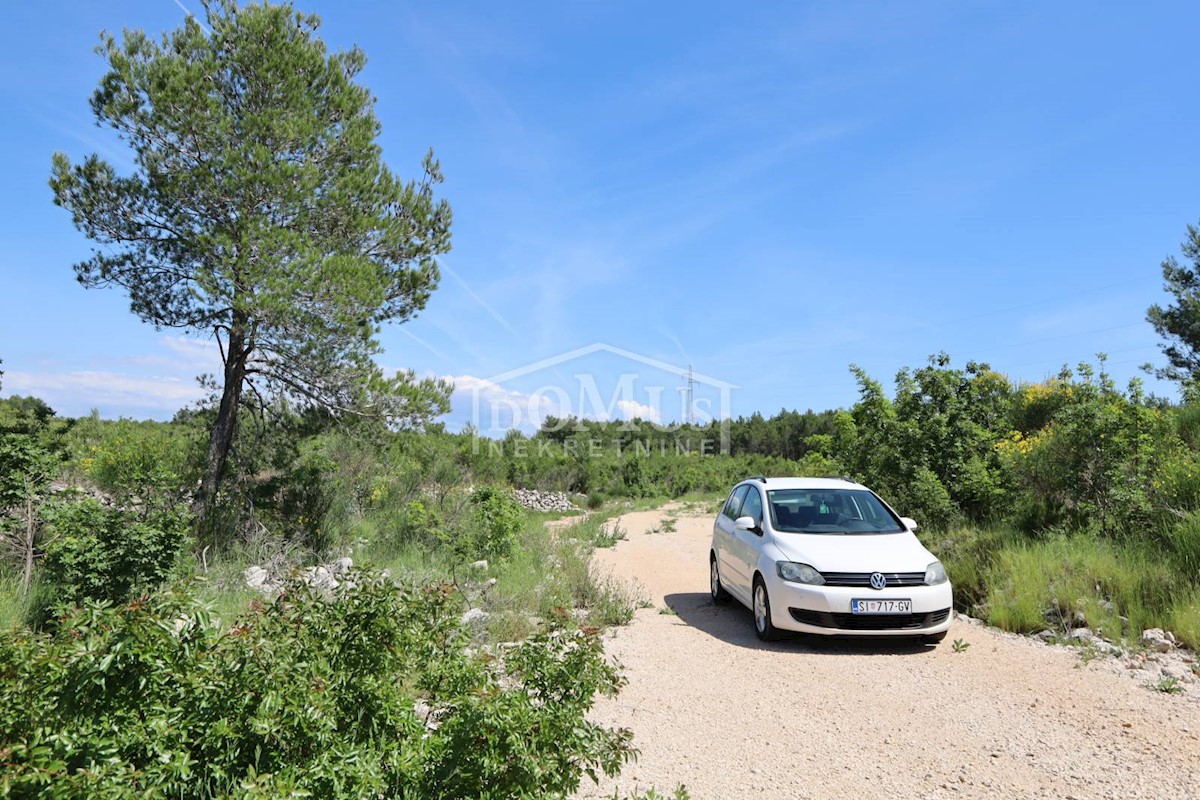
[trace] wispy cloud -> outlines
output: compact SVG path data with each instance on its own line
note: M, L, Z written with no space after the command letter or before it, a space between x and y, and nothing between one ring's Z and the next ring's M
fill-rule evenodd
M44 400L61 413L80 416L95 407L108 417L134 413L165 417L205 395L195 378L198 374L219 372L220 358L215 342L208 340L164 335L157 338L156 351L108 359L103 365L87 365L82 368L30 369L28 365L6 371L3 382L4 393L35 395Z
M441 359L446 360L446 355L429 343L406 328L402 326L398 329L408 337Z
M203 392L195 381L173 376L136 377L108 371L86 371L47 373L38 373L23 371L10 371L5 374L4 389L17 394L30 394L46 400L53 407L64 410L69 414L83 414L88 408L115 409L133 408L145 410L170 412L178 409L200 398Z
M115 139L108 141L89 132L95 129L82 118L69 120L61 111L40 106L26 105L25 116L39 123L45 128L57 134L68 137L83 145L90 151L96 153L118 169L127 172L132 171L135 165L130 153Z
M485 300L477 293L456 272L442 262L439 262L439 268L452 277L467 294L497 322L512 334L517 335L517 330Z
M186 16L195 19L197 23L206 34L210 32L209 28L185 6L181 0L172 0L181 10L183 10Z

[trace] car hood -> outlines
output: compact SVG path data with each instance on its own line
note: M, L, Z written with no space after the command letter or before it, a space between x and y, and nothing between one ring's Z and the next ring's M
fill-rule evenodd
M859 534L774 534L773 538L778 548L787 559L809 565L823 572L923 572L932 561L936 560L910 531L896 534L863 535Z

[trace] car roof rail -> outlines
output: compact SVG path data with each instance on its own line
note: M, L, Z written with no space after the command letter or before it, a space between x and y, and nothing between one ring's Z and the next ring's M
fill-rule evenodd
M759 481L765 484L767 481L767 477L760 475L752 475L744 480L754 480Z
M857 483L857 481L850 477L843 475L827 475L823 476L820 476L824 479L835 480L840 480L851 483Z

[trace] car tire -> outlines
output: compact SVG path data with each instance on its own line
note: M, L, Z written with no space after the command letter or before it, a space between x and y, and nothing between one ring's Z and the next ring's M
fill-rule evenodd
M945 639L949 631L944 631L940 633L928 635L921 637L921 641L926 644L936 645Z
M774 641L780 638L780 632L773 624L771 617L771 606L768 592L762 577L756 576L754 581L752 595L752 611L754 619L756 634L761 641Z
M710 553L710 593L713 604L720 604L727 603L731 598L731 596L721 583L717 561L715 555Z

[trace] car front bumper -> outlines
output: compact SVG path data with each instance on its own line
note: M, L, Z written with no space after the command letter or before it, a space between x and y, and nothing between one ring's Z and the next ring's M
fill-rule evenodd
M866 588L801 585L777 579L769 586L772 621L776 628L812 634L843 636L920 636L939 634L949 629L953 619L952 589L949 582L934 586L899 587L876 590ZM871 600L911 600L911 614L851 614L851 601L856 599Z

